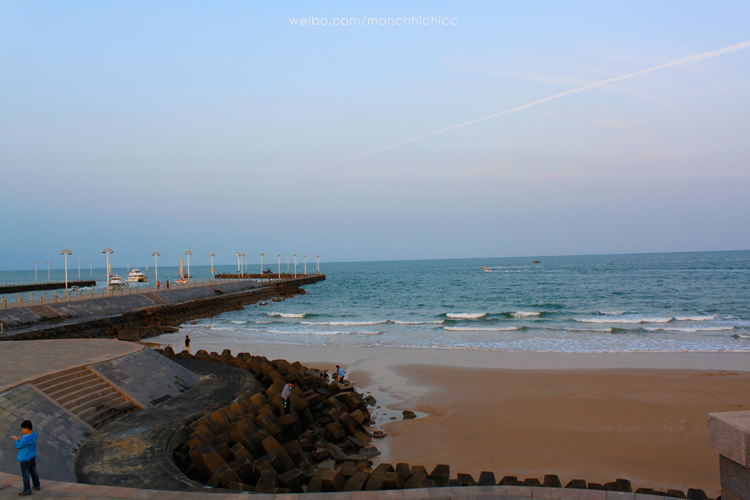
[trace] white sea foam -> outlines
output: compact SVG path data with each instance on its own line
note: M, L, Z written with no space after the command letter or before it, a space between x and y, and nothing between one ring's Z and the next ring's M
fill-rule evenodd
M680 321L708 321L717 319L718 315L710 315L706 316L679 316L675 317L675 320Z
M392 322L395 324L406 325L410 325L431 324L443 324L445 320L433 321L410 321L394 320Z
M444 327L443 329L447 331L512 331L522 329L519 327L506 327L502 328L498 327L493 328L491 327Z
M657 317L653 318L620 318L616 319L606 318L576 318L575 321L585 323L608 324L612 323L617 324L629 324L652 323L668 323L674 319L671 317L662 318Z
M339 326L369 326L373 325L384 324L388 322L388 320L375 320L373 321L345 321L323 322L299 322L300 324L305 325L316 325Z
M447 318L456 319L479 319L485 317L488 313L447 313L446 316Z
M368 331L336 331L314 330L267 330L268 333L277 334L302 335L345 335L354 334L371 335L383 333L379 331L372 332Z
M657 331L680 332L689 332L712 331L727 331L735 329L733 326L718 326L716 327L644 327L645 330L650 331Z
M267 313L267 316L272 317L293 318L304 318L306 315L306 313L286 313L270 312L272 313Z
M731 336L737 339L750 339L750 335L744 334L735 334Z
M232 323L237 324L245 324L249 322L247 321L236 321L235 320L231 321Z
M623 311L602 311L599 313L604 315L611 316L617 316L625 314L625 312Z
M542 313L538 312L534 312L518 311L512 315L516 318L521 318L534 316L538 316Z

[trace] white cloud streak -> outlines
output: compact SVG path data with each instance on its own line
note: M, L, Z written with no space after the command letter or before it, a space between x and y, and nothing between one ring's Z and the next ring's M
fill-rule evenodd
M433 132L401 141L394 144L341 159L326 166L330 166L389 149L414 141L426 138L455 129L529 108L559 98L572 94L582 92L602 85L627 79L642 75L676 65L689 62L693 62L715 57L732 52L750 47L750 40L716 50L686 57L666 63L648 68L639 71L592 83L579 88L573 89L536 101L494 114L463 123L452 126Z

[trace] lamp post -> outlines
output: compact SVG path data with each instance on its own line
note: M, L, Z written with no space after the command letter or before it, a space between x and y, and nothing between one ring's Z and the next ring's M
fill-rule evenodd
M66 296L67 294L68 285L67 268L67 257L68 255L72 255L72 252L66 247L62 250L60 252L61 255L64 255L65 269L65 284Z
M150 255L154 256L155 260L155 281L159 282L158 281L158 256L160 256L160 253L156 250Z
M248 274L248 263L246 255L243 252L243 260L244 264L243 271L243 276L244 278L244 274Z
M316 255L316 273L318 274L320 273L319 266L319 260L320 254Z
M237 266L238 264L237 273L238 277L240 277L240 272L241 274L240 267L240 257L242 254L242 253L238 251L236 254L237 256Z
M35 284L38 280L37 279L37 267L38 261L34 261L33 263L35 267Z
M215 255L212 251L209 255L211 259L211 265L212 279L214 279L214 271L213 258Z
M278 266L278 278L280 281L280 254L277 254Z
M290 257L288 255L287 257L287 274L289 274L289 261Z
M304 255L304 273L305 277L307 275L306 268L306 255Z
M108 288L110 284L110 272L109 255L113 253L113 250L107 245L101 252L106 254L106 267L107 283Z
M47 261L46 263L48 264L48 282L51 282L50 273L50 267L51 261Z
M91 260L89 261L90 265L90 279L93 280L93 260Z
M78 265L78 278L79 282L81 279L81 275L80 277L81 271L80 265L84 262L82 261L78 260L80 261L76 261L76 262Z
M190 273L190 255L192 255L192 253L188 248L185 254L187 256L188 276L188 288L190 285L190 280L192 277Z
M263 259L264 253L261 252L259 255L260 255L260 262L261 280L261 284L263 281L263 265L262 261Z
M297 272L296 270L297 266L297 262L296 259L297 255L295 252L294 257L294 275L295 279L297 276Z

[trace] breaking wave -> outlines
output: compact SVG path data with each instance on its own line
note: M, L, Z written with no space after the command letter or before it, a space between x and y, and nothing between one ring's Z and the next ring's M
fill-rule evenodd
M534 312L518 311L513 314L513 317L517 318L521 318L534 316L538 316L542 313L538 312Z
M512 331L523 330L526 328L518 325L513 327L444 327L443 329L447 331Z
M616 319L608 318L586 318L582 319L578 318L573 319L578 322L587 323L606 324L604 323L627 324L654 323L667 323L675 319L671 317L658 318L660 317L656 317L654 318L620 318Z
M410 321L394 320L392 322L395 324L406 325L410 325L431 324L443 324L445 320L431 321Z
M339 326L368 326L388 323L390 320L375 320L373 321L344 321L322 322L299 322L299 324L306 325L316 325Z
M369 335L373 335L380 334L383 332L377 331L337 331L315 330L296 330L292 331L288 330L267 330L268 333L277 334L300 335L350 335L354 334Z
M644 327L645 330L650 331L682 332L689 332L714 331L727 331L734 330L734 326L719 326L715 327Z
M306 314L307 313L285 313L271 312L269 313L265 313L270 317L295 318L305 318Z
M710 315L708 316L678 316L674 318L675 320L680 321L707 321L714 320L718 318L718 315Z
M480 319L485 317L488 314L486 313L447 313L446 316L447 318L456 319Z

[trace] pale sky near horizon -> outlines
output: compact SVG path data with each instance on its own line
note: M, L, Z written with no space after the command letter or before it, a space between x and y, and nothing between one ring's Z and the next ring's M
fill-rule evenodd
M750 249L750 49L674 66L549 101L536 106L350 160L341 160L600 81L750 40L749 2L654 2L465 2L389 1L351 2L0 1L0 206L3 212L0 269L33 269L33 260L63 266L59 250L66 245L78 256L103 267L102 248L109 243L121 260L145 266L156 248L171 266L189 246L194 264L206 264L212 250L218 264L232 264L239 249L254 263L259 255L321 254L322 261L525 256ZM455 23L441 26L332 26L334 19L439 17ZM317 18L314 26L291 23L290 19Z

